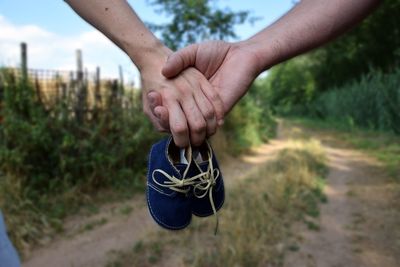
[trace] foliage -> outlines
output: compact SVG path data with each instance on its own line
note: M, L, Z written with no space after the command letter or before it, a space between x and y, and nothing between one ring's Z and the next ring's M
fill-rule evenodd
M249 18L249 11L234 12L227 8L222 9L218 8L208 0L149 0L150 4L156 6L159 13L165 13L172 17L171 21L165 24L160 24L148 23L152 30L159 31L164 42L169 48L175 50L189 44L210 39L216 39L223 40L227 38L235 38L237 37L234 31L234 26L248 21L252 22L256 18Z
M326 133L330 133L339 139L356 148L362 150L375 157L385 164L389 174L395 181L400 182L400 140L399 136L394 134L380 131L368 130L358 127L347 120L327 119L322 120L314 118L307 118L291 117L289 122L299 124L308 128L322 130Z
M361 24L334 42L318 50L314 53L310 55L315 64L312 68L318 89L321 90L326 90L334 86L340 86L370 71L371 67L387 72L393 71L394 67L399 63L400 55L400 0L394 0L390 1L383 1L376 11L362 22Z
M372 71L367 75L362 76L359 81L354 81L341 87L332 89L319 95L310 108L310 112L321 118L327 119L346 120L354 124L365 128L386 131L391 131L400 134L400 68L397 68L395 72L387 74L377 71Z
M4 99L1 114L3 121L0 125L0 206L6 216L12 238L20 249L34 243L46 232L50 232L52 228L60 228L60 219L89 199L99 189L111 187L122 190L132 190L130 194L138 187L142 188L144 172L146 165L146 152L157 137L148 121L133 103L132 97L126 93L124 97L126 107L122 107L122 101L115 101L111 95L107 105L96 117L79 122L70 111L71 104L66 98L56 106L50 109L41 104L36 97L32 86L28 81L16 80L11 74L2 76L6 81L4 89Z
M2 74L4 94L1 115L3 121L0 126L0 207L5 215L12 239L20 250L29 248L33 244L57 230L62 230L62 219L78 209L80 205L90 202L97 192L111 188L119 195L132 195L138 188L142 189L148 149L159 137L152 129L148 121L135 103L132 96L127 93L117 100L114 93L110 93L106 106L96 112L96 117L79 120L71 110L72 100L68 98L63 100L55 106L50 108L41 103L37 97L33 85L26 81L15 79L13 75ZM233 147L232 152L237 153L266 139L264 134L273 132L274 123L270 116L257 104L250 94L235 109L227 120L225 130L229 147Z
M304 111L300 110L301 106L308 105L312 100L316 91L313 75L309 68L311 64L309 57L301 56L281 64L275 67L270 70L267 77L259 80L259 88L257 93L257 99L272 107L272 111L282 114L290 112L297 113Z
M233 154L237 154L246 150L252 146L259 144L266 141L275 134L276 122L272 117L270 111L269 106L258 99L256 94L250 93L244 97L240 101L227 116L223 130L229 144L228 150ZM257 85L253 84L252 86L253 92L257 91Z
M265 98L271 105L273 112L281 114L309 115L310 110L315 111L322 116L330 116L325 109L329 109L331 115L344 117L351 111L350 118L357 124L377 129L392 130L399 124L395 114L398 99L395 87L396 78L391 78L391 84L385 84L386 74L396 72L400 57L400 0L383 1L379 8L359 25L335 41L308 54L291 60L275 67L270 70L267 77L262 81L265 91ZM338 88L344 88L343 92L335 99ZM332 90L336 92L331 94L325 92ZM334 108L339 113L332 114ZM382 84L378 84L378 80L382 80ZM382 88L387 85L391 88Z

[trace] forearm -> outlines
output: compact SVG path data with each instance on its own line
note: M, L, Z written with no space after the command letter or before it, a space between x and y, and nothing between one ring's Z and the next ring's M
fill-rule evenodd
M359 22L371 12L379 4L380 0L364 0L360 1L338 0L320 1L322 0L303 0L285 15L273 24L243 43L251 50L255 52L257 57L260 62L260 71L265 70L278 63L319 46L336 37Z
M129 5L126 0L65 0L82 18L99 30L130 56L132 60L139 69L142 69L145 65L154 60L156 61L166 57L170 52L145 26Z

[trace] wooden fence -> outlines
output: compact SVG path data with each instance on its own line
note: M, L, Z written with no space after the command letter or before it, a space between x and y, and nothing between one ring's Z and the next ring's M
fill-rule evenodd
M59 70L54 70L32 69L28 68L28 60L27 45L23 42L20 47L21 49L21 68L3 68L7 73L11 73L16 79L21 79L28 80L33 86L38 101L48 109L50 109L62 101L69 104L71 109L75 114L78 120L88 117L95 110L97 111L108 105L108 103L117 101L122 106L132 105L139 106L139 90L135 89L133 84L129 85L125 84L122 70L119 66L119 79L101 79L101 70L98 66L95 72L89 72L83 67L82 54L80 50L76 50L76 70L67 71ZM0 78L0 107L1 109L2 82ZM129 101L126 100L129 96Z

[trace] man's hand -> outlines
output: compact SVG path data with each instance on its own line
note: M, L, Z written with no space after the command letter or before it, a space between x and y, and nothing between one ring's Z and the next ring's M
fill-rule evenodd
M170 55L162 71L163 75L168 78L172 78L179 74L188 67L193 67L200 71L210 82L216 93L218 93L224 105L225 113L229 112L234 105L247 91L252 82L262 70L257 57L251 50L246 43L229 43L221 41L213 41L199 44L194 44L187 47ZM150 107L153 113L157 115L159 123L164 124L168 117L168 110L162 102L160 94L152 93L147 96L150 103Z

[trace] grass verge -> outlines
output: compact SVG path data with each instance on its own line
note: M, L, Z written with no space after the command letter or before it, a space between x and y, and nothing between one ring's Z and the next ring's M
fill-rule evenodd
M227 190L227 200L225 206L220 213L220 229L217 236L213 235L215 221L211 218L205 219L195 218L188 230L177 232L163 231L133 245L131 251L119 252L114 252L107 267L128 266L259 266L271 265L275 266L282 264L285 251L298 249L297 244L292 243L290 227L294 221L304 221L307 225L311 224L310 219L319 215L319 203L326 201L323 191L324 179L326 172L324 151L316 140L293 142L285 149L280 152L276 159L260 169L257 174L239 182ZM312 225L313 229L318 230L318 225Z
M305 126L310 129L315 129L333 132L337 138L357 149L364 151L384 163L390 175L395 181L400 182L400 136L387 132L367 130L355 126L350 122L346 121L328 120L321 120L306 118L294 118L286 119L290 122L297 123Z

